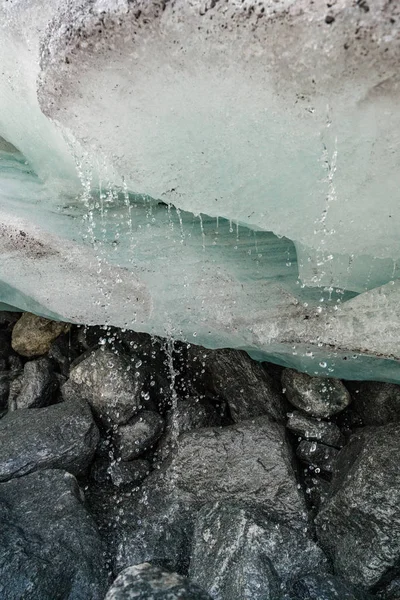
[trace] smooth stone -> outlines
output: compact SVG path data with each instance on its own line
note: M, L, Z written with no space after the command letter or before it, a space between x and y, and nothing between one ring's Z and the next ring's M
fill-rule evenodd
M306 413L315 417L328 418L344 410L351 403L351 396L344 384L338 379L315 377L289 369L285 369L282 374L282 384L287 398L292 405Z
M143 369L135 369L135 363L131 363L123 356L113 353L109 348L99 348L70 370L70 379L64 387L73 386L69 391L69 395L79 394L86 399L99 419L107 426L125 423L139 411L142 405L142 392L147 375Z
M322 506L316 519L317 535L322 546L331 558L335 573L347 579L355 586L365 590L370 590L394 573L398 566L400 557L400 424L390 424L385 426L365 428L352 435L347 445L340 451L336 462L329 496Z
M103 556L103 548L95 523L84 507L82 494L75 478L70 474L60 470L45 470L0 484L1 531L0 542L0 597L5 600L84 600L103 600L107 583L107 576Z
M296 529L272 519L264 511L254 507L223 502L218 502L213 505L206 505L200 509L195 525L193 547L189 572L189 577L210 593L214 600L228 600L246 598L254 600L276 600L281 598L282 589L291 578L313 571L325 572L328 565L327 560L322 551L301 528Z
M120 573L109 590L106 595L105 600L205 600L213 600L210 596L195 584L176 573L166 572L155 566L148 563L141 564L129 567Z
M0 481L4 481L15 477L19 477L40 469L64 469L76 475L84 474L93 457L99 438L99 432L93 420L90 408L84 401L79 402L64 402L44 408L30 409L23 409L8 413L0 422Z
M400 386L392 383L372 382L362 382L357 391L353 396L354 407L365 425L383 425L393 422L400 422Z
M25 363L23 374L20 383L20 391L9 403L9 409L12 410L30 408L39 408L47 406L51 404L58 386L58 380L55 375L52 363L48 358L43 357L38 359Z
M274 420L281 423L285 422L286 409L286 400L276 383L263 367L262 364L251 359L246 352L237 350L229 349L210 351L200 348L191 348L190 355L193 370L199 379L205 379L211 391L228 403L232 420L236 423L252 418L264 415L268 415Z
M344 445L345 439L338 426L334 423L315 419L307 416L298 411L294 411L288 415L288 420L286 426L289 430L305 439L318 441L324 444L338 448L342 447Z
M119 426L114 436L115 446L118 453L123 461L128 461L138 457L154 445L161 436L164 429L164 419L157 413L152 411L142 410L125 425Z
M372 597L364 591L359 591L347 582L337 577L330 575L322 575L319 573L314 575L307 575L296 580L291 586L288 594L284 598L284 600L372 600Z
M299 459L311 466L327 473L332 473L338 453L338 449L314 441L302 440L296 450L296 454Z
M26 357L32 357L44 355L49 351L51 345L58 336L67 331L71 327L67 323L52 321L30 313L24 313L13 327L12 334L12 348L19 354Z

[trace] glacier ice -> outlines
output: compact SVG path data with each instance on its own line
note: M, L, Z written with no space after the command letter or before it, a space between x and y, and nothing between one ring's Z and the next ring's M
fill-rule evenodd
M243 348L259 359L269 358L313 373L399 381L400 336L399 239L400 210L399 7L383 0L367 4L338 0L330 6L306 0L145 0L27 0L0 3L0 281L0 302L52 317L87 323L107 323L175 337L212 347L225 346Z

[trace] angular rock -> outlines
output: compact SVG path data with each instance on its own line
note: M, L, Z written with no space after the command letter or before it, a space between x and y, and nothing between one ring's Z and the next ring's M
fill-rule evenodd
M330 378L312 377L304 373L301 373L291 369L285 369L282 374L282 384L287 398L292 405L310 415L316 417L327 418L344 410L351 403L351 397L348 391L344 385L340 380Z
M66 385L74 384L75 392L84 397L89 403L98 417L105 425L126 423L141 408L142 402L141 394L147 375L144 370L139 368L135 369L135 363L131 363L124 357L116 354L107 348L99 348L77 365L71 369L70 378Z
M68 473L57 470L46 470L0 484L0 597L5 600L75 600L102 600L106 591L107 573L104 563L102 544L95 524L83 505L83 498L75 478Z
M324 503L316 520L318 537L323 547L332 559L335 573L347 579L354 585L366 590L371 589L390 575L396 574L400 558L400 424L390 424L374 428L364 428L352 436L346 446L340 451L335 467L330 496Z
M117 487L132 486L138 485L146 478L150 471L150 463L146 460L142 459L139 459L128 462L117 462L110 466L110 475L113 485Z
M195 584L189 581L176 573L167 572L163 571L157 567L148 563L143 563L125 569L117 578L107 593L105 600L185 600L212 600L210 596Z
M19 354L23 356L30 357L40 356L48 352L53 341L60 335L66 332L70 328L70 324L49 320L30 313L24 313L14 326L12 333L12 348Z
M356 394L354 394L354 405L357 412L365 425L384 425L391 422L400 422L400 386L392 383L372 382L362 382L359 387Z
M330 489L330 483L324 479L314 474L312 476L310 475L304 478L305 490L306 497L309 501L313 508L318 510L322 504L326 499L329 495Z
M271 421L267 416L222 428L211 428L191 431L180 437L175 451L158 472L154 472L148 480L176 500L198 505L203 503L231 499L259 504L288 520L302 518L304 503L297 486L296 476L293 468L291 450L286 439L284 427Z
M372 600L372 596L362 591L357 590L347 582L337 577L330 575L323 575L319 574L313 575L307 575L294 581L290 588L289 593L285 595L284 600Z
M343 446L345 439L339 428L335 423L314 419L305 415L298 411L294 411L288 415L288 420L286 426L292 432L306 439L318 441L326 445L339 448Z
M281 590L291 578L313 571L326 572L327 560L322 551L301 529L296 529L269 518L267 514L258 508L248 506L222 502L218 502L213 505L206 505L199 511L195 526L193 547L189 573L189 577L210 593L214 600L228 600L243 598L255 600L276 600L281 597Z
M164 429L164 421L158 413L146 410L139 413L134 417L125 425L121 425L118 429L114 438L115 442L115 446L122 460L127 461L131 460L139 456L153 445L160 437Z
M99 437L99 432L93 420L90 409L86 403L82 402L65 402L44 408L34 409L23 409L8 413L0 422L0 481L22 476L37 470L54 468L63 469L77 475L85 472L93 457Z
M246 352L230 349L219 350L210 352L203 349L197 349L192 351L193 364L198 366L199 371L205 370L212 391L228 403L233 421L238 422L263 415L269 415L274 421L285 422L286 406L285 398L276 384L260 363L251 359Z
M332 473L337 456L339 451L335 448L313 441L304 440L301 441L296 450L296 454L299 459L315 468L328 473Z
M165 433L161 440L160 445L157 451L158 456L161 460L165 460L180 435L192 430L207 427L217 426L221 424L221 416L211 402L194 398L189 398L184 400L178 399L175 407L168 412L167 417Z
M16 395L13 394L9 402L9 409L12 410L28 408L39 408L47 406L52 402L55 393L58 387L58 380L55 375L52 363L48 358L43 357L36 360L29 361L25 364L22 378L19 382L20 390ZM12 391L15 392L15 387Z
M80 352L78 348L78 344L76 339L77 335L75 330L70 330L67 334L61 335L53 342L48 352L48 356L58 367L61 374L68 377L71 363L79 356Z

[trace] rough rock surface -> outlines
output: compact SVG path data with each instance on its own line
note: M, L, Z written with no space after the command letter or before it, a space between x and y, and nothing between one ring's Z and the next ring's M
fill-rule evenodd
M363 591L356 590L355 588L343 580L337 577L328 575L323 575L319 574L313 575L308 575L300 578L291 585L289 593L285 595L284 600L372 600L371 596Z
M260 363L255 362L244 352L231 349L225 349L212 352L197 349L192 351L192 356L200 371L204 368L210 380L211 389L228 404L233 421L237 423L244 420L263 415L267 415L279 422L285 422L285 398L276 384Z
M106 588L107 578L103 557L103 550L97 529L92 519L83 506L81 493L74 477L68 473L56 470L46 470L0 484L0 598L7 600L103 600Z
M146 478L150 471L150 463L146 460L142 459L138 459L127 462L120 462L116 463L110 467L110 476L113 484L117 487L121 487L129 485L138 485Z
M282 384L287 398L292 405L312 416L316 417L327 418L344 410L351 403L351 397L348 391L344 385L340 380L336 379L317 377L312 377L304 373L300 373L291 369L285 369L282 374Z
M330 496L324 503L316 520L318 537L323 547L332 559L335 573L346 578L355 585L367 590L379 584L384 578L397 570L400 558L400 424L391 424L374 428L366 428L354 434L339 455L336 463Z
M48 352L53 341L61 334L65 332L69 329L70 325L65 323L49 320L30 313L24 313L14 326L12 333L12 348L19 354L23 356L30 357L40 356Z
M64 469L76 475L84 473L93 457L99 437L99 432L93 420L90 409L86 403L82 402L65 402L48 407L35 409L23 409L8 413L0 422L0 481L22 476L37 470L55 468Z
M288 415L288 420L286 426L292 432L306 439L318 441L327 445L339 448L343 446L344 442L344 437L339 428L335 423L315 419L307 416L298 411L294 411Z
M105 600L177 600L211 600L210 596L195 584L177 574L163 571L157 567L148 563L144 563L138 565L132 566L124 570L117 578L107 593Z
M315 571L322 573L326 571L327 561L321 549L300 529L295 529L270 518L261 510L253 507L222 502L218 502L211 506L207 504L199 511L195 527L193 547L189 573L190 578L210 593L214 600L250 599L255 600L276 600L280 597L282 588L291 578Z
M41 408L49 405L58 386L58 381L55 375L51 361L47 357L43 357L36 360L30 361L25 364L22 378L20 382L21 387L18 394L10 399L9 406L10 410L29 408Z
M231 498L260 504L275 513L282 513L286 519L301 519L304 508L303 501L298 489L290 450L283 427L270 421L267 416L226 427L196 430L186 433L179 439L176 450L159 471L150 477L154 482L177 500L198 504Z
M126 423L141 407L141 394L146 376L144 370L137 369L124 357L117 355L107 348L101 348L92 353L77 365L71 369L69 382L65 385L75 384L74 389L89 402L95 413L105 425Z
M296 450L296 454L299 459L316 468L327 473L332 473L338 452L337 449L318 442L302 440Z
M392 383L372 382L362 382L359 387L356 394L354 394L354 407L365 425L383 425L392 422L400 422L400 386Z
M120 456L123 461L128 461L138 457L146 450L152 446L161 436L164 428L164 420L158 413L146 410L140 412L125 425L121 425L118 429L115 435L115 445Z

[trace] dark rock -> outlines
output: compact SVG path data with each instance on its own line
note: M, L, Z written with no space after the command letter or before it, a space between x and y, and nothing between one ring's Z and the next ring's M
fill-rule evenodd
M272 519L259 508L222 502L218 502L211 506L207 504L199 511L195 527L193 548L189 573L189 577L210 593L214 600L227 600L243 598L250 598L254 600L278 600L281 596L281 590L291 578L314 571L325 572L327 567L327 561L321 549L304 533L303 529L296 529Z
M330 496L324 503L316 520L318 537L323 547L330 556L336 573L363 589L371 589L390 575L396 574L400 560L400 424L390 424L374 428L364 428L352 436L347 444L339 453L335 467Z
M12 331L12 348L19 354L23 356L30 357L40 356L46 354L49 350L52 343L59 335L66 332L70 328L70 324L49 320L30 313L23 313L15 325Z
M167 572L163 571L157 567L148 563L144 563L126 568L117 578L107 593L105 600L174 600L212 600L210 596L195 584L182 577L176 573Z
M287 398L292 405L310 415L316 417L327 418L344 410L351 403L351 397L348 391L342 382L336 379L317 377L312 377L304 373L300 373L291 369L285 369L282 374L282 384Z
M289 430L305 439L318 441L326 445L327 445L339 448L343 446L345 440L343 435L337 425L331 422L314 419L297 411L294 411L288 415L288 420L286 425Z
M8 399L10 386L10 377L8 373L1 370L0 375L0 408L6 408L8 403Z
M269 417L260 417L230 427L202 429L186 433L180 437L175 451L158 472L154 472L149 479L167 494L171 489L174 499L193 504L199 504L232 498L262 505L267 509L288 519L301 519L304 508L303 500L298 489L295 473L292 464L292 454L286 439L284 427L270 421Z
M30 361L25 364L22 379L17 383L21 385L19 393L14 396L15 388L13 386L13 393L9 402L9 410L29 408L40 408L51 404L55 393L58 387L58 381L55 375L52 363L48 358L43 357L36 360Z
M131 419L128 424L119 426L114 437L116 449L123 461L128 461L134 459L155 444L162 434L164 427L164 421L158 413L151 411L142 411Z
M365 425L384 425L391 422L400 422L400 386L392 383L370 382L362 382L358 388L357 393L353 394L355 408Z
M162 461L166 458L180 435L189 431L196 429L221 425L221 416L210 402L205 399L201 400L194 398L190 398L186 400L178 399L175 407L170 410L167 415L166 429L158 450L158 456Z
M2 367L5 368L4 364L6 365L9 357L13 352L11 345L11 332L4 330L0 330L0 359L5 362Z
M337 456L339 451L335 448L314 441L302 440L296 450L296 454L298 458L309 465L313 466L314 469L319 469L327 473L332 473Z
M309 501L312 507L318 510L329 495L331 486L329 482L314 474L307 476L304 480L306 497Z
M60 468L77 475L85 472L93 457L99 437L98 430L94 422L88 405L83 402L64 402L50 407L35 409L23 409L13 412L9 412L0 422L0 481L22 476L39 469Z
M5 600L84 600L103 600L107 585L107 575L103 559L103 548L94 522L83 506L81 493L75 478L68 473L56 470L48 470L32 474L0 485L0 525L1 529L0 544L0 597Z
M106 425L126 423L141 407L143 386L147 376L146 372L139 367L135 368L135 363L130 363L125 357L115 354L107 348L100 348L72 369L70 373L70 379L65 386L73 385L73 392L69 387L68 394L73 396L76 392L87 400L100 420Z
M191 359L200 371L205 370L205 377L209 379L208 384L213 392L228 403L233 421L237 422L263 415L269 415L274 421L285 422L286 408L285 398L276 384L260 363L254 361L243 351L228 349L213 351L208 351L204 349L193 349Z
M117 487L134 486L138 485L146 478L150 471L150 463L146 460L142 459L138 459L128 462L116 462L110 466L110 475L112 483Z
M317 574L318 575L307 575L297 580L291 585L289 593L284 598L284 600L372 600L373 597L363 591L358 591L348 583L339 578L334 576Z
M48 352L48 356L58 367L61 374L68 377L71 363L79 356L78 345L76 339L75 330L70 330L67 334L61 335L53 342Z
M382 600L400 600L400 577L398 576L391 581L376 593L375 598Z
M8 329L12 327L20 317L21 313L20 312L0 311L0 328L3 329Z

